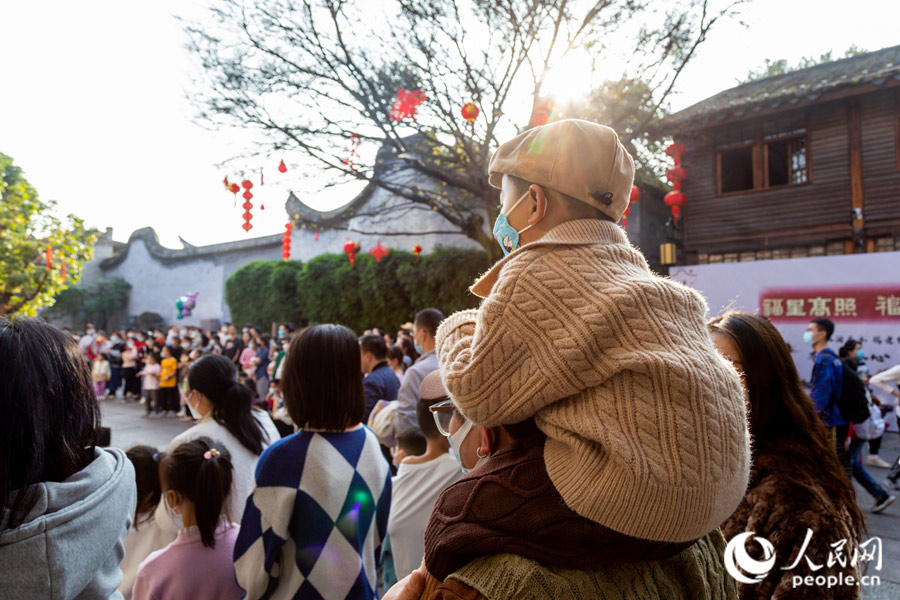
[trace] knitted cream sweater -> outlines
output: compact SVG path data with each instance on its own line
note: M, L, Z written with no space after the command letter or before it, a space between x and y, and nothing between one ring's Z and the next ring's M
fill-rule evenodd
M640 252L630 245L619 226L600 220L568 221L501 260L471 288L484 299L479 309L459 312L446 319L437 332L437 348L444 384L460 410L477 424L486 427L519 422L533 415L548 437L543 455L551 479L568 506L584 517L624 534L646 539L673 542L694 540L711 532L730 516L743 497L748 480L750 452L743 393L737 372L715 352L705 328L706 302L696 291L652 273Z

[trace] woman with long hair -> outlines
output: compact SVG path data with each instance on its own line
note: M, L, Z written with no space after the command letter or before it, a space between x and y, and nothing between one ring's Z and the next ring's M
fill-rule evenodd
M723 357L731 362L740 375L747 394L749 427L754 455L748 491L735 513L721 526L727 540L747 531L772 543L779 567L788 567L803 545L809 529L814 533L804 555L819 565L826 565L831 545L846 539L845 555L852 556L864 527L864 518L857 505L854 491L811 400L804 390L787 345L775 327L765 317L741 312L730 312L707 322L712 341ZM818 575L852 576L859 582L859 567L834 565L813 573L805 560L791 570L773 568L762 582L740 585L740 594L743 599L784 598L859 598L859 586L793 586L794 576Z
M253 408L251 390L239 382L236 368L227 358L215 355L208 355L198 359L190 366L187 376L188 390L186 399L189 410L198 421L194 426L173 439L169 448L170 452L183 442L206 436L219 441L229 450L234 468L232 492L229 496L226 514L234 522L239 523L246 500L252 488L256 463L263 450L281 437L267 412Z
M90 366L76 343L59 329L38 320L24 319L12 321L0 320L0 470L0 598L120 598L116 589L122 577L118 564L124 552L123 541L133 520L136 501L135 471L123 450L96 447L101 414L91 381Z

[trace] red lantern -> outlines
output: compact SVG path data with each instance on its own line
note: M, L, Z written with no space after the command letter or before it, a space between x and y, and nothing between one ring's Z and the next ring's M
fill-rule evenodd
M627 227L627 217L630 213L630 206L627 206L623 214L622 221L622 226L623 228Z
M253 198L253 194L248 190L242 194L243 199L248 200L248 201Z
M468 102L461 108L461 113L465 120L470 123L474 122L478 116L480 112L478 106L473 102Z
M244 232L249 232L250 229L252 229L252 225L248 222L245 222L242 226L242 228L246 231Z
M416 244L413 248L413 252L417 259L417 261L422 251L422 247L420 245Z
M249 180L244 180L241 185L244 189L249 190L253 187L253 183Z
M675 167L666 171L666 177L669 181L676 182L681 182L686 180L688 172L686 168L680 167Z
M386 248L378 241L374 247L370 249L369 254L375 258L376 262L380 262L383 258L389 254L390 250Z
M676 221L680 218L681 207L682 207L686 204L687 198L683 192L675 190L677 191L668 192L664 198L664 202L667 206L671 207L671 211Z
M676 168L681 165L681 156L686 153L686 146L681 142L676 141L665 149L666 154L673 157Z
M62 263L61 268L61 276L63 283L65 283L67 276L67 265L66 263Z
M547 124L551 120L553 109L553 101L549 98L538 98L534 100L532 115L532 124L535 126L542 126Z
M360 244L355 241L348 240L345 244L343 250L348 256L351 266L351 267L355 267L355 255L359 252L360 248Z
M415 112L419 105L425 102L427 98L422 90L407 91L402 88L397 91L397 98L389 111L389 119L396 121L401 121L407 117L409 117L416 123Z
M630 193L629 200L630 203L637 203L640 199L640 189L634 184Z
M234 203L236 206L236 196L240 189L240 188L237 183L232 183L229 188L229 189L234 195Z
M282 256L285 261L290 260L291 237L293 225L290 222L285 225L285 230L283 234L282 251Z
M52 247L48 244L46 247L46 266L47 270L52 270Z
M278 167L278 171L281 173L285 173L287 170L287 168L283 160L281 160Z

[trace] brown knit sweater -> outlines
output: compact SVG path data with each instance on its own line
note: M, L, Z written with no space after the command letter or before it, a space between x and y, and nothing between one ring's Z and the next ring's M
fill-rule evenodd
M722 526L722 532L728 540L743 532L751 532L768 540L774 547L776 563L768 578L757 584L738 584L742 600L855 600L860 597L860 586L839 586L828 589L824 586L799 586L795 589L792 583L792 576L823 575L837 575L841 571L858 581L859 568L826 567L831 544L843 539L849 540L843 555L850 556L859 541L846 508L838 506L817 481L815 473L808 473L802 486L798 483L796 473L786 473L785 466L792 457L810 451L797 440L783 439L757 454L754 459L750 488L736 511ZM813 573L804 559L794 570L784 571L780 567L788 567L793 563L804 542L807 528L812 528L814 535L805 554L818 565L826 565ZM747 543L748 554L757 560L762 560L762 548L757 543Z
M544 458L551 479L569 508L601 525L633 537L672 542L692 541L707 534L729 517L744 495L749 472L749 445L742 388L736 372L714 350L705 327L706 303L696 291L652 273L640 252L631 246L617 224L596 220L577 220L562 224L498 262L471 290L485 299L479 309L454 314L441 325L436 338L443 383L462 412L482 427L518 422L532 416L547 435Z

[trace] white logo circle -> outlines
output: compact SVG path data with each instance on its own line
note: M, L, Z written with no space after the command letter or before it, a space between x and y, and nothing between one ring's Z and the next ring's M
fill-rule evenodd
M755 536L754 532L745 532L736 536L728 542L724 555L725 566L728 573L737 581L747 584L755 584L763 580L773 568L776 559L773 545L767 539ZM762 547L764 557L763 561L758 561L749 556L746 549L746 542L748 538L753 538ZM755 576L752 578L744 575L744 573Z

